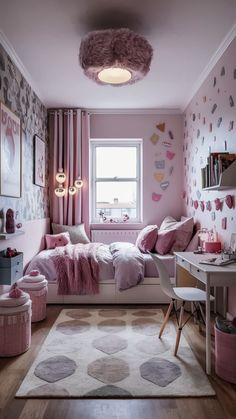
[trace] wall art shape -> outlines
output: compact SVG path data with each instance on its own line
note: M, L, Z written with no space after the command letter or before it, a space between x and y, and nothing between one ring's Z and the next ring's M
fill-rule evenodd
M213 87L217 86L216 85L216 77L214 77L213 82Z
M203 117L203 124L204 126L206 122L206 118L204 117Z
M204 201L200 201L200 208L203 213L205 209L205 205Z
M225 148L224 146L226 152L227 150L227 141L224 141L224 144Z
M171 166L169 169L169 175L171 176L173 172L174 168L174 166Z
M223 76L225 75L225 68L223 65L221 69L220 75Z
M166 155L167 159L171 160L175 157L175 153L171 151L167 150Z
M169 181L164 181L166 182L162 182L160 185L160 186L162 190L166 190L167 189L169 185Z
M193 200L194 199L190 198L190 205L192 208L193 204Z
M174 138L173 134L171 130L168 131L169 137L172 141Z
M232 131L234 127L234 121L230 121L229 124L228 131Z
M159 135L158 135L155 133L154 132L150 138L150 142L151 141L153 145L156 145L159 140Z
M212 132L212 123L210 123L209 126L209 132Z
M207 97L205 96L203 96L203 102L206 103Z
M193 121L195 121L196 117L195 113L193 113L192 118Z
M159 202L162 196L161 194L158 194L154 192L152 194L152 200L155 202Z
M230 107L234 107L234 100L232 96L233 95L230 95L229 100Z
M162 144L165 148L170 148L172 145L173 144L168 141L163 141Z
M211 201L207 201L206 204L206 209L209 211L211 211L212 208Z
M201 144L204 145L205 137L203 135L202 139Z
M164 178L165 174L164 176L164 173L156 172L155 174L154 172L154 177L157 182L162 182Z
M232 195L227 195L225 198L225 202L229 209L233 208L234 206L234 199Z
M217 211L222 210L222 203L220 199L218 198L216 198L214 202L215 202L215 208Z
M222 220L221 225L223 230L226 230L227 228L227 217L226 217L222 218Z
M199 138L200 134L200 129L198 129L197 132L197 138Z
M186 191L183 191L182 196L184 200L186 196Z
M165 160L156 160L154 164L155 164L155 168L158 169L164 169L165 167Z
M215 212L212 212L211 215L211 219L213 222L214 220L215 222L216 216Z
M156 126L157 129L162 132L165 132L165 123L164 122L157 125Z
M196 194L199 201L201 197L201 192L198 190L197 189Z
M193 205L196 210L198 207L198 201L196 200L194 200Z
M211 113L214 114L214 113L217 108L217 104L215 103L212 108Z

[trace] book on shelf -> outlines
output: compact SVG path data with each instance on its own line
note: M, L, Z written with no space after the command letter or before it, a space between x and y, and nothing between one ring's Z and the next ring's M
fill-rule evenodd
M207 159L207 163L205 167L201 169L202 184L203 188L214 186L218 185L220 181L220 177L223 172L236 160L236 154L227 152L214 152L209 155Z

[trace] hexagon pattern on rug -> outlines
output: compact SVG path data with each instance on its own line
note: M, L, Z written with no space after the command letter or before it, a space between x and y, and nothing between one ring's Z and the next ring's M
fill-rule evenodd
M118 336L112 334L110 335L105 336L95 339L92 343L93 347L103 352L110 355L118 352L124 349L128 346L128 344L127 340Z
M148 317L153 316L157 314L158 313L150 310L149 311L145 310L139 310L141 311L136 311L133 313L132 314L133 316L140 317Z
M140 371L141 377L161 387L165 387L176 379L181 376L181 370L179 366L174 363L164 359L156 357L151 359L144 363L140 367Z
M55 354L55 351L57 355L61 354L65 355L65 351L67 355L71 353L73 353L81 349L82 343L83 342L73 342L75 341L71 339L69 348L66 344L64 336L61 337L63 338L58 339L54 339L47 347L47 351Z
M114 397L112 396L119 397L132 397L132 394L128 391L116 386L112 385L107 385L91 391L85 394L86 397Z
M170 345L166 340L160 339L159 339L155 336L153 337L149 337L140 341L137 342L136 346L138 350L144 353L151 355L156 355L167 352L171 347Z
M98 329L104 332L109 333L115 333L124 330L125 326L126 326L126 322L122 320L114 319L107 319L109 320L105 320L98 323Z
M76 370L77 366L75 362L69 358L65 356L55 356L46 359L38 364L35 369L34 374L39 378L50 383L53 383L60 380L65 378L73 374Z
M111 383L115 383L121 381L129 376L129 367L128 363L121 359L112 357L104 357L106 358L101 358L94 361L88 365L88 375L89 375L98 380L107 384Z
M149 336L157 335L159 332L161 324L161 322L157 322L157 321L151 318L138 318L132 321L132 327L135 332L138 333Z
M48 397L48 395L58 397L67 397L70 395L69 391L68 391L64 388L55 384L45 384L31 390L27 393L27 396L37 396L38 392L39 391L42 397L44 396Z
M99 316L108 318L113 317L121 317L127 314L126 310L120 309L101 309L103 310L99 310Z
M86 309L82 309L78 310L74 309L74 310L67 311L66 314L68 316L74 319L79 319L91 317L91 313L87 310Z
M91 327L89 323L84 321L78 320L70 320L72 321L67 321L59 323L56 327L56 330L61 333L67 335L71 335L83 333L89 329Z

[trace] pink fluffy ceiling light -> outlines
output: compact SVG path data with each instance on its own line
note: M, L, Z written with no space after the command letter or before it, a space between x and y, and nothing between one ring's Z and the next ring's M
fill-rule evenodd
M90 32L81 42L79 56L80 64L84 71L85 75L99 84L108 84L118 86L135 83L143 78L149 71L153 53L153 49L145 38L128 29L125 28L121 29L109 29Z

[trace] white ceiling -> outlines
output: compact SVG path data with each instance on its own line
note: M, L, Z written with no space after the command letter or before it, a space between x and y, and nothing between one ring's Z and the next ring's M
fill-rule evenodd
M101 108L114 109L184 109L202 79L216 59L235 34L236 10L236 0L7 0L0 0L0 27L5 45L14 51L25 68L25 73L44 104L48 107L79 107L97 109ZM145 36L154 48L154 55L149 74L141 81L131 86L115 87L97 85L85 77L78 63L80 40L88 31L110 27L128 27Z

